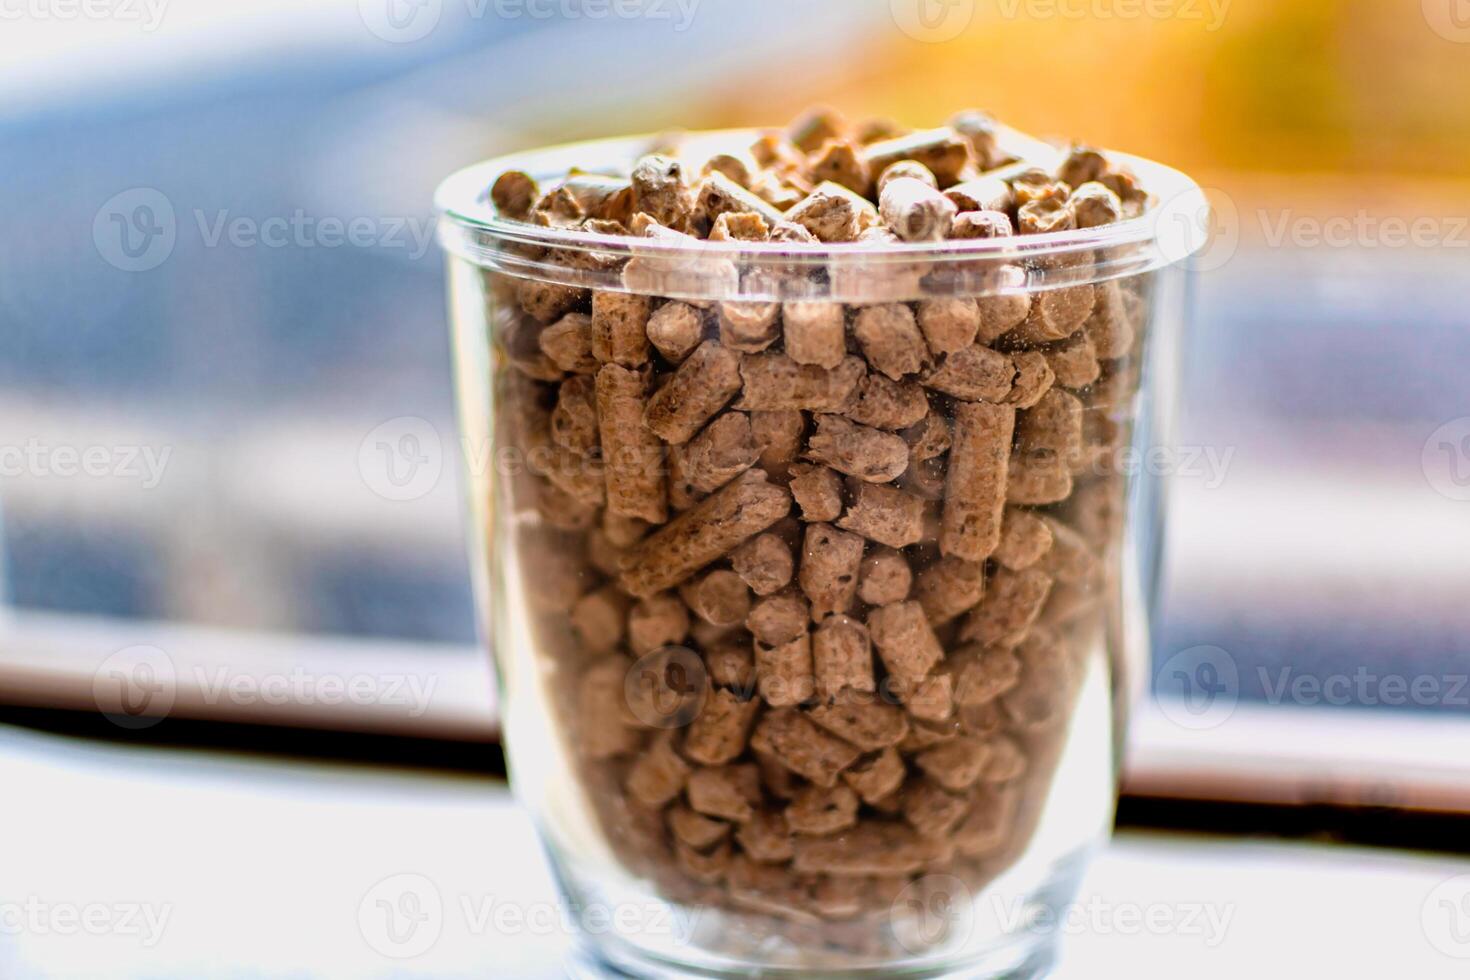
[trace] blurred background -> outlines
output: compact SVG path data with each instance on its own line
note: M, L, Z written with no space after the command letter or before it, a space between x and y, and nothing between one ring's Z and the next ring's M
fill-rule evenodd
M1318 832L1463 849L1463 824L1410 823L1411 815L1470 811L1470 398L1470 11L1462 0L1155 0L667 0L621 3L592 0L100 0L90 5L18 0L0 6L0 576L0 698L13 706L4 718L36 728L191 743L247 744L494 771L493 685L476 637L463 539L440 256L433 243L432 189L447 172L492 155L551 142L689 126L774 125L821 101L851 114L934 124L971 105L1031 133L1123 149L1183 168L1208 189L1215 211L1181 363L1176 450L1160 460L1168 517L1154 635L1155 701L1139 713L1124 820L1227 831ZM167 673L175 711L158 726L118 712L91 730L97 676L118 661ZM357 740L203 727L184 718L358 733ZM360 696L322 689L321 677L369 679Z

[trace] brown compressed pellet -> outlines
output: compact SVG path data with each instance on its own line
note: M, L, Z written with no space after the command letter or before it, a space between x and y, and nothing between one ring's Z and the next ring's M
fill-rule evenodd
M756 353L769 347L776 339L780 331L781 307L779 303L738 301L740 302L723 302L718 305L721 341L729 349L746 353Z
M1032 300L1028 314L1023 322L1007 334L1008 339L1017 343L1043 343L1065 339L1080 329L1092 312L1096 299L1094 287L1089 285L1063 287L1039 293Z
M861 358L847 356L836 367L830 370L817 365L800 364L782 353L765 352L742 357L740 369L744 385L743 392L735 407L745 410L804 410L822 412L840 411L847 402L867 370Z
M769 238L770 230L768 224L761 215L749 212L728 212L719 216L712 227L709 237L710 241L763 241Z
M1016 508L1007 508L1003 521L1000 544L992 556L1000 565L1015 571L1034 565L1048 552L1052 545L1052 532L1046 521L1030 512Z
M855 490L853 503L837 523L838 527L889 547L900 548L919 542L923 536L924 499L885 484L860 483Z
M647 214L660 224L679 231L686 230L693 207L693 197L684 180L682 165L670 156L652 155L640 159L634 167L631 176L633 211Z
M786 134L791 144L803 152L813 152L829 140L843 136L849 129L847 122L835 109L825 106L817 106L808 110L792 123ZM767 158L763 163L769 164L776 161L772 158Z
M651 311L649 297L628 293L605 291L594 291L592 301L591 328L591 351L598 361L615 363L625 367L636 367L646 362L650 353L646 330Z
M1100 562L1083 536L1070 526L1053 517L1044 518L1053 543L1045 558L1044 568L1057 582L1073 585L1089 583L1096 578L1100 568Z
M984 771L989 759L990 749L988 744L968 737L959 737L925 750L915 758L916 765L927 775L944 788L958 792L967 789L976 782Z
M596 387L594 379L585 375L577 375L562 382L558 390L557 403L550 417L550 434L552 441L562 448L581 455L587 455L597 448L599 441L596 401Z
M660 808L673 801L683 790L691 769L673 748L672 733L662 733L649 746L633 765L628 774L627 787L629 795L639 803L647 807Z
M581 288L529 279L523 279L516 282L516 300L523 310L540 323L551 324L588 300L589 292Z
M749 412L752 437L759 450L758 465L778 481L785 479L799 451L805 428L805 419L799 410L760 411Z
M643 419L647 428L666 442L681 444L686 442L741 389L739 357L715 341L707 341L699 346L680 366L663 386L649 400Z
M830 522L839 519L843 508L843 486L841 476L832 468L798 462L791 467L790 489L800 510L802 520L810 522Z
M705 815L740 823L750 819L755 813L754 806L760 803L759 773L753 765L730 765L717 767L699 767L693 770L687 780L687 797L690 808Z
M1089 334L1084 330L1046 351L1044 355L1056 379L1055 383L1071 389L1082 389L1096 381L1101 372L1094 342Z
M898 161L911 159L922 164L934 174L940 187L947 187L959 182L973 155L968 141L948 127L919 132L872 144L866 147L866 158L873 172L880 172Z
M1033 453L1017 453L1012 456L1007 476L1006 498L1010 503L1021 505L1041 505L1057 503L1066 499L1072 494L1073 478L1067 460L1048 451Z
M872 638L890 678L899 685L899 691L911 690L926 678L943 658L943 651L919 603L911 600L880 607L869 612L867 623Z
M765 533L752 539L733 552L731 558L733 569L753 592L760 596L770 595L785 587L791 580L794 573L794 561L790 547L777 534Z
M1025 293L1007 293L980 296L975 299L980 311L980 326L977 336L979 342L988 344L1009 333L1026 320L1032 305L1032 295Z
M920 837L911 827L901 823L863 820L854 828L833 836L797 838L793 867L800 872L840 875L877 875L914 873L943 858L948 851L941 843Z
M931 837L947 835L969 810L969 802L965 797L953 794L931 779L917 780L905 789L903 807L903 816L920 834Z
M814 692L814 674L811 635L804 631L794 638L769 645L757 639L754 648L755 671L758 692L763 700L775 709L799 704L809 699Z
M899 753L893 748L887 748L852 765L843 775L843 781L854 789L865 803L872 804L888 796L902 785L906 771Z
M910 446L911 457L916 460L929 460L948 452L952 443L950 425L942 415L932 412L923 421L903 433L905 440Z
M745 584L734 572L726 570L715 570L699 578L689 580L680 587L680 594L693 613L705 622L720 626L729 626L743 623L749 614L750 604L749 590Z
M591 319L588 314L569 313L540 332L538 342L541 352L563 372L591 375L596 373L601 363L592 355Z
M784 220L803 226L821 242L836 243L856 241L863 231L875 224L877 219L876 211L870 203L840 184L829 181L819 185L801 201L785 213Z
M1017 210L1016 230L1022 235L1043 234L1071 230L1076 227L1075 218L1064 195L1059 192L1025 202Z
M638 748L642 738L636 730L625 723L625 680L632 663L622 656L610 656L599 660L582 674L577 699L577 717L579 744L583 754L591 760L603 760L630 753Z
M630 602L627 597L614 588L602 588L581 597L573 607L570 618L573 627L585 649L597 653L611 653L622 643L627 612Z
M506 358L514 368L529 378L541 381L559 381L563 370L541 349L539 341L543 328L540 323L530 317L520 317L508 324L499 332Z
M984 564L947 556L918 574L915 597L932 623L937 626L950 621L974 607L984 597Z
M1012 794L1002 791L988 791L974 795L970 810L955 832L955 843L960 853L973 858L987 855L1003 847L1010 837L1014 813L1015 798Z
M752 754L760 771L762 784L768 794L777 799L789 801L799 789L800 778L771 754L758 748L752 748Z
M759 642L771 646L786 643L806 633L809 627L810 619L809 605L805 597L794 590L763 598L755 603L747 619L746 626Z
M1024 636L1039 615L1052 586L1053 577L1040 569L1033 567L1016 572L1001 568L991 579L988 598L966 619L961 635L964 640L974 640L982 643L1012 645Z
M810 611L813 622L820 622L830 614L847 612L856 597L859 568L864 548L863 539L857 535L840 530L824 523L807 525L804 536L798 580L811 605Z
M835 698L845 689L862 692L873 692L875 688L871 643L867 628L861 623L845 615L831 615L823 620L812 636L812 654L816 696L827 699Z
M1026 771L1027 763L1024 751L1014 739L1003 736L997 736L989 741L991 756L981 777L982 781L989 784L996 784L1008 782L1017 778Z
M538 187L534 179L520 171L507 171L493 183L490 194L492 201L500 214L516 220L526 220L539 195Z
M1066 651L1053 636L1039 632L1027 637L1016 649L1022 665L1020 682L1001 697L1001 707L1012 724L1022 731L1042 731L1059 723L1066 715L1071 694L1071 676Z
M1000 211L965 211L954 216L949 231L949 238L960 240L973 240L1003 238L1011 236L1014 232L1008 215Z
M734 182L749 189L751 181L752 161L747 160L738 155L725 153L712 156L706 161L702 170L702 175L706 176L713 172L720 172Z
M615 364L605 364L598 373L596 381L597 409L607 492L607 506L614 513L660 523L668 517L663 474L663 448L657 437L643 425L646 383L643 375Z
M889 228L901 239L907 241L938 241L947 237L957 209L953 201L920 179L909 177L896 177L885 184L880 195L880 215Z
M693 221L706 223L706 231L720 215L731 212L757 214L769 225L774 225L784 219L782 213L757 195L739 185L722 173L714 172L705 177L700 184L696 193Z
M698 851L703 851L713 847L729 835L730 824L708 817L693 810L685 804L679 803L668 809L666 817L670 830L678 842Z
M905 705L910 714L918 719L934 722L942 722L950 718L954 711L953 680L948 674L935 674L919 684L915 690L907 696Z
M1098 284L1096 301L1092 314L1084 325L1086 334L1093 344L1098 358L1105 360L1113 360L1128 355L1132 350L1134 338L1134 327L1125 304L1121 288L1116 280Z
M895 381L921 370L929 359L928 351L913 312L904 304L885 304L861 308L854 322L854 335L871 365Z
M724 413L707 425L685 448L684 477L693 489L701 493L712 493L758 462L760 451L751 429L750 420L746 414L732 411Z
M622 587L635 597L647 597L679 583L696 571L777 522L790 511L791 496L784 488L770 484L762 470L750 470L692 509L681 514L629 550L621 576ZM605 371L618 369L606 366Z
M671 301L653 312L647 324L648 339L663 357L672 364L680 364L699 346L703 337L703 322L700 312L685 302Z
M948 354L939 366L922 376L921 381L924 386L966 401L984 401L1000 403L1011 393L1016 372L1014 361L1010 356L976 344Z
M845 329L845 312L842 304L830 302L797 301L786 303L782 309L785 351L790 359L800 364L815 365L831 370L841 364L846 356Z
M917 321L930 351L940 356L968 348L975 340L979 330L981 319L979 304L973 299L965 298L944 298L925 301L919 304Z
M671 593L664 593L643 599L636 603L628 613L627 632L629 647L638 657L663 647L682 642L688 634L690 623L687 607L681 599Z
M842 473L869 482L881 483L896 479L908 466L908 447L901 437L888 432L857 424L837 415L817 415L816 430L808 440L807 457Z
M753 695L756 687L754 657L751 638L738 634L733 634L712 645L705 653L704 661L711 681L716 685L732 689L743 696Z
M865 751L874 751L898 745L908 733L908 722L903 710L867 695L850 694L811 708L808 713L813 722L847 742Z
M944 553L972 561L981 561L989 557L999 543L1000 529L1006 497L1008 466L1016 413L1012 408L981 403L957 402L954 407L954 445L949 454L950 459L939 546Z
M761 863L778 864L789 861L794 856L794 844L792 830L785 815L781 812L761 811L737 829L735 839L750 860Z
M888 547L870 548L864 558L860 568L859 598L868 605L880 606L902 601L908 597L912 582L912 571L907 560L902 554Z
M857 748L820 728L803 713L794 708L779 708L762 716L752 737L752 746L773 756L785 767L819 786L830 787L835 785L843 770L855 762L861 753Z
M951 120L951 126L970 142L976 165L982 170L991 170L1009 162L1013 158L1000 146L996 120L988 113L974 108L956 114Z
M810 835L826 835L844 830L856 824L860 798L850 787L840 783L832 787L809 787L801 791L784 812L786 823L796 833Z
M1017 371L1011 392L1005 399L1006 403L1024 409L1033 407L1051 388L1055 379L1054 373L1045 355L1036 351L1023 351L1011 356Z
M859 384L853 400L844 414L854 422L880 429L895 430L908 428L923 419L929 413L929 402L923 388L915 382L894 382L882 374L870 373Z
M717 766L732 762L744 752L751 728L760 708L758 700L743 701L733 692L722 689L713 689L706 697L700 711L689 725L683 747L684 756L702 765Z
M1011 189L1002 178L991 176L979 176L950 187L944 192L946 197L954 203L960 213L987 212L994 214L1003 214L1009 211L1013 204Z
M932 172L922 164L914 160L901 160L890 165L879 174L877 181L877 187L881 198L881 193L889 182L902 178L915 179L925 184L931 188L937 188L937 180Z
M812 179L818 183L833 182L865 197L869 196L872 190L873 178L867 162L861 152L861 147L853 141L845 139L829 139L809 158L809 169Z
M1066 203L1076 228L1086 229L1113 223L1121 219L1123 212L1123 207L1118 195L1101 183L1089 182L1076 187Z
M1083 405L1076 396L1059 388L1053 387L1030 408L1019 412L1016 424L1016 445L1020 452L1029 454L1048 453L1069 461L1080 453L1083 442Z

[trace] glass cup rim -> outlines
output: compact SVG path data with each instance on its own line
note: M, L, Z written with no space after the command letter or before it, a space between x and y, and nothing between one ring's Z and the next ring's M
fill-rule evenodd
M793 269L844 268L852 271L893 269L921 261L928 269L1027 266L1025 277L1003 277L980 292L1028 292L1140 274L1184 261L1204 247L1209 239L1209 202L1199 185L1179 170L1135 155L1103 149L1103 154L1132 171L1151 201L1140 216L1092 228L996 238L913 242L793 244L777 242L670 240L545 227L499 217L489 199L489 188L503 172L521 170L541 182L563 178L573 166L595 174L622 174L659 139L655 133L574 142L520 151L475 163L452 174L439 185L434 198L441 245L452 254L484 268L601 288L626 289L617 279L582 270L563 279L557 270L525 256L549 249L562 256L586 257L590 269L609 259L644 257L671 264L737 260L743 270L766 268L789 274ZM763 132L756 128L681 133L681 153L691 159L748 147ZM762 290L704 282L685 291L712 298L761 298ZM821 298L843 299L835 288Z

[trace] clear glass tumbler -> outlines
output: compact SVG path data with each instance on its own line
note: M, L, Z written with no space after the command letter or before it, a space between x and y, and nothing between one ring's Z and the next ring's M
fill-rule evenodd
M1064 912L1087 860L1110 833L1125 707L1145 656L1157 499L1137 480L1139 451L1168 417L1169 348L1186 315L1187 258L1202 242L1203 197L1181 173L1116 153L1155 200L1142 216L1083 231L929 244L800 246L605 236L498 220L484 192L507 169L553 180L573 168L624 175L649 143L640 137L541 150L487 162L453 175L439 190L480 613L502 687L503 732L514 788L539 828L578 930L577 961L590 973L636 976L1028 976L1046 970L1055 935L1034 925ZM937 355L919 339L976 316L982 324L975 343ZM754 132L691 135L690 158L750 145Z

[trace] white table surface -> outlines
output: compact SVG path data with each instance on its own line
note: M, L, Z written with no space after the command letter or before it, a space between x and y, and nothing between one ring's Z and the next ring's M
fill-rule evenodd
M557 977L566 943L551 883L529 824L498 785L489 780L399 773L346 765L292 764L215 754L188 754L84 742L0 728L0 979L139 980ZM1436 855L1131 834L1121 837L1093 867L1079 900L1080 915L1066 924L1061 977L1191 978L1350 977L1470 977L1470 876L1470 862ZM405 887L443 905L410 940L382 934L378 898L399 899Z

